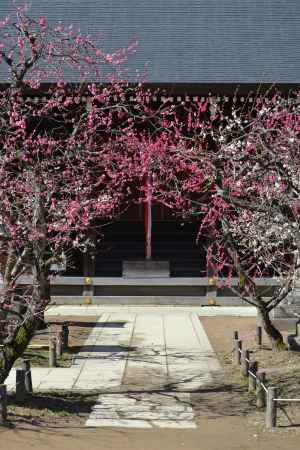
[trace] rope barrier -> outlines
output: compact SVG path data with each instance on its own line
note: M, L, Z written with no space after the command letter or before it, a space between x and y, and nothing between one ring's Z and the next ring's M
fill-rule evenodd
M265 392L268 392L268 390L264 383L262 383L256 375L257 374L255 374L250 370L248 368L248 374L250 375L257 380L258 380L260 385L261 385ZM250 362L247 358L246 361L250 363Z
M265 371L258 372L258 362L250 360L250 350L242 350L242 340L238 338L238 332L234 331L234 361L240 365L241 365L241 372L243 376L248 376L248 384L249 382L248 392L254 392L256 389L256 406L259 408L266 407L266 414L265 419L267 428L271 429L276 426L276 422L277 408L281 409L291 422L292 422L281 404L296 403L300 403L300 398L275 398L279 393L279 387L267 386L262 382L265 381ZM259 344L261 346L261 331L259 336L258 332Z
M252 371L248 370L248 372L253 378L257 379L257 377Z
M265 391L266 392L268 392L268 390L264 383L260 382L260 384Z

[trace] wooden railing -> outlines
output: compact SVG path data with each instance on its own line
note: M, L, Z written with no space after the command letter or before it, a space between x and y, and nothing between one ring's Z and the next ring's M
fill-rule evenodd
M51 278L51 293L53 302L60 303L69 302L90 304L100 302L103 298L108 300L121 301L123 297L135 297L138 303L140 300L143 304L147 304L148 297L151 304L151 298L163 297L170 298L170 302L174 301L180 302L180 299L186 298L186 303L191 303L209 305L228 305L243 304L247 303L241 300L230 290L226 279L220 279L216 281L213 277L198 277L188 278L174 277L166 278L152 277L153 278L89 277L57 276ZM266 298L270 297L274 289L279 283L275 278L262 278L255 281L261 291L261 295ZM20 287L32 284L32 276L24 276L19 279L18 284ZM230 280L232 286L237 286L239 281L237 277Z

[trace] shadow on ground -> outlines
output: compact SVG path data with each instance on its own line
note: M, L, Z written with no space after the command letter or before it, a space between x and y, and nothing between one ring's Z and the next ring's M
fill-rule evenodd
M67 322L69 326L73 326L87 328L124 328L127 322L123 321L107 322L84 322L76 321Z
M215 418L225 416L245 416L255 410L255 400L244 390L246 389L238 384L230 383L221 383L216 380L215 382L196 392L192 393L192 403L197 416L201 417L202 416L209 418Z
M61 422L84 423L92 408L97 400L98 394L90 393L85 394L81 393L71 393L69 394L56 392L58 393L52 393L34 394L27 397L25 401L21 403L16 401L16 397L12 394L8 396L8 426L17 425L21 423L25 423L39 426L55 424Z

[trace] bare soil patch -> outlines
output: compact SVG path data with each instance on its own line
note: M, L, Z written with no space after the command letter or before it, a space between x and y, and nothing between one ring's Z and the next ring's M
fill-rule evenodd
M62 423L58 426L50 427L24 426L13 429L0 429L0 450L30 450L34 449L43 450L84 450L88 449L95 450L196 450L283 450L296 450L299 445L299 435L294 434L292 430L289 434L267 433L257 433L250 429L243 417L220 417L215 419L200 418L198 428L193 430L163 429L154 429L150 430L117 428L107 428L89 429L82 427L71 427Z
M28 397L24 404L17 404L14 394L8 397L8 426L12 427L25 426L55 427L68 426L83 426L89 415L92 407L95 403L98 396L93 393L89 394L53 392L49 393L34 394Z
M22 426L26 425L46 427L59 426L63 424L66 426L83 426L91 410L97 399L97 395L93 393L89 394L57 392L35 394L29 396L24 404L18 404L13 394L8 397L8 420L10 426ZM60 325L64 322L69 323L69 348L64 351L62 358L58 360L58 367L70 367L73 359L84 344L92 329L99 318L95 316L81 317L76 316L60 317L55 316L47 318L47 323L55 327ZM26 351L22 358L29 358L31 362L32 367L49 367L49 359L48 342L49 340L48 329L39 332L33 339L30 346ZM20 366L21 359L16 361L16 367Z
M226 415L246 417L250 427L254 427L255 432L264 430L264 411L257 411L255 403L255 396L248 393L248 380L241 376L239 367L232 364L232 347L233 331L237 329L242 340L244 349L249 349L251 359L258 361L260 370L265 370L267 378L267 385L278 386L280 391L280 398L300 398L300 353L292 350L276 352L272 351L266 335L263 336L263 345L260 349L255 342L255 336L256 318L219 317L209 318L200 318L203 325L223 367L223 372L215 377L215 383L205 395L201 395L198 402L200 415L204 414L215 417ZM277 433L287 430L300 433L300 403L289 403L281 405L279 412ZM281 329L285 336L289 333L285 330Z
M62 357L58 362L58 367L70 367L73 359L83 345L88 336L98 319L98 316L77 317L79 316L48 316L46 322L49 326L52 325L54 329L59 327L63 322L67 322L69 326L69 348L65 350ZM48 348L49 338L49 328L36 332L38 333L32 340L29 347L22 357L30 359L32 367L49 367L49 352ZM15 365L16 367L20 366L21 361L17 360Z

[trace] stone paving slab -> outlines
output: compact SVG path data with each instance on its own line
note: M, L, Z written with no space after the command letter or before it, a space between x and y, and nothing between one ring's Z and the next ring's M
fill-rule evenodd
M134 385L137 389L145 387L145 379L151 381L152 388L165 384L168 374L167 370L166 351L164 339L164 330L163 319L160 314L137 314L134 330L130 346L133 350L128 353L126 369L123 379L123 384Z
M94 419L92 418L87 420L86 425L88 427L102 427L135 428L152 428L152 424L145 420L137 420L105 419Z
M139 313L135 314L122 311L102 314L75 360L71 368L32 368L33 388L37 391L64 390L84 391L91 390L102 391L114 389L127 390L133 387L138 390L162 389L169 385L180 390L195 390L211 380L210 371L219 370L220 366L197 315L183 312L173 313L163 312L159 309L155 313ZM7 380L8 389L13 390L15 383L15 374L13 370Z
M105 305L91 305L87 306L83 305L58 305L49 307L46 312L46 316L74 315L85 316L93 315L94 316L100 315L106 312L120 312L120 311L146 314L147 313L173 313L191 312L203 317L224 316L257 317L257 311L255 307L247 306L192 306L188 307L184 306L161 306L163 305L155 306L141 306L135 305L129 306L119 305L115 306Z
M190 399L189 391L197 390L212 380L211 373L220 369L220 365L211 346L200 320L194 310L156 308L139 311L124 309L99 312L99 319L74 361L71 368L52 368L32 369L33 386L35 391L65 390L69 391L95 391L102 392L92 410L86 426L109 426L147 428L157 427L176 428L195 428L195 418ZM7 382L10 391L15 383L15 374L13 370ZM79 310L86 314L86 309L81 307ZM69 307L66 314L73 315ZM171 392L170 387L179 392ZM95 316L95 308L91 313Z
M34 392L46 392L60 390L64 390L71 391L76 381L80 374L81 368L69 368L31 368L33 388ZM16 370L12 369L8 377L5 381L5 383L9 392L15 392L16 376Z
M174 421L166 420L154 420L150 421L133 419L135 420L115 419L89 419L86 423L86 427L106 427L129 428L144 428L149 429L157 427L158 428L188 429L193 429L197 428L196 423L191 421L180 421L172 420Z
M121 385L126 365L136 318L136 314L126 313L120 313L108 314L100 316L98 323L102 323L102 329L96 326L82 348L77 358L75 359L74 364L81 365L82 369L79 377L73 387L75 390L94 389L99 390L113 388L117 387ZM85 348L90 346L91 341L93 343L92 348L86 351Z
M220 365L207 338L205 331L199 319L194 313L178 312L174 314L159 311L145 314L137 313L134 320L130 317L128 327L132 330L124 372L120 384L120 388L124 388L150 391L156 388L163 389L161 394L142 393L138 394L100 395L96 404L92 409L91 413L86 425L92 427L137 427L196 428L194 413L190 403L190 397L188 393L173 393L166 391L168 385L181 390L195 390L211 381L211 371L220 369ZM116 320L112 312L108 320ZM121 336L123 331L119 330L119 336Z
M117 403L112 403L109 405L101 403L94 406L92 408L93 413L98 413L104 411L110 411L113 405L116 412L123 415L130 414L138 412L138 413L151 412L154 408L157 413L164 412L167 414L180 413L192 413L193 411L191 406L178 405L170 406L171 405L158 406L150 405L144 401L143 404L126 405Z
M196 428L195 415L190 402L190 394L184 393L168 393L165 395L156 393L150 394L126 394L112 395L108 394L100 395L97 403L92 409L91 414L85 426L94 427L110 427L151 428L155 427L164 428Z

